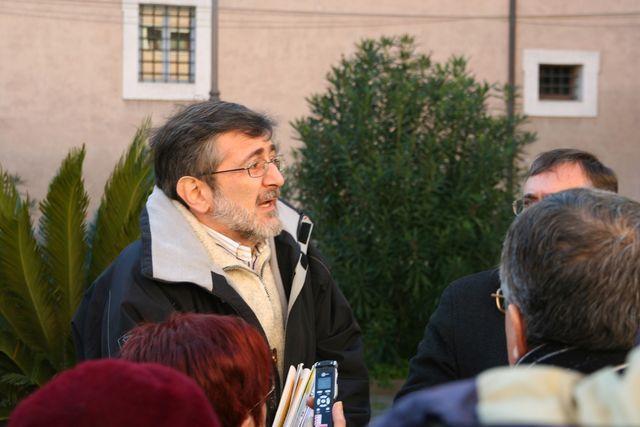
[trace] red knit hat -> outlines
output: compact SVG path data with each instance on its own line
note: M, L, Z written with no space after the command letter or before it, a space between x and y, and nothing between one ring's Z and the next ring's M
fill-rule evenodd
M173 369L157 364L129 362L115 359L107 359L86 362L60 374L36 392L21 402L10 417L9 427L60 427L64 426L93 427L141 427L145 426L164 427L220 427L219 422L205 394L192 379Z

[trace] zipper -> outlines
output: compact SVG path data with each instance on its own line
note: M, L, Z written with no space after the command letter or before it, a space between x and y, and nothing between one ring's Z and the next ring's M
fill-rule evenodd
M274 416L277 409L277 404L280 400L282 393L281 381L277 364L278 358L277 349L271 349L272 357L272 373L276 391L270 405L270 410ZM236 315L257 329L263 337L266 343L269 343L265 332L255 314L247 304L247 307L257 322L257 324L255 324L241 314L241 310L234 304L220 296L211 290L207 290L211 295L218 299L221 303L229 305L232 308ZM225 285L230 287L225 278ZM285 348L286 346L286 330L285 332ZM237 293L232 287L232 291Z

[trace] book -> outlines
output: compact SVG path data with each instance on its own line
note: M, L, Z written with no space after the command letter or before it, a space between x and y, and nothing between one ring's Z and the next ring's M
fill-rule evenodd
M302 363L296 367L292 366L289 368L276 414L272 427L303 427L312 426L313 410L307 406L307 402L308 398L313 396L313 390L315 378L315 368L309 369L304 367Z

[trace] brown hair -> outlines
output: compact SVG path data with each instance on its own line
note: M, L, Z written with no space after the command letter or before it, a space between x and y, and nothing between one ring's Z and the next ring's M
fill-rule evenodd
M225 133L236 131L251 137L263 137L268 139L272 137L274 122L267 116L253 111L242 105L228 102L205 101L186 106L174 115L163 125L155 130L150 138L150 145L154 154L154 167L156 184L170 199L181 200L176 191L176 184L182 176L197 176L209 170L214 170L221 161L215 150L216 137ZM215 187L213 178L207 176L203 178L210 186Z
M576 149L569 149L563 148L544 152L538 155L531 165L526 175L525 180L533 176L552 170L561 164L570 163L578 164L582 169L595 188L618 193L618 180L613 170L601 163L596 156L588 152Z

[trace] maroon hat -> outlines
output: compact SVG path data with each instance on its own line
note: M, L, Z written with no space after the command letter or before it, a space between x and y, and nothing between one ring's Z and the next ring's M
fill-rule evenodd
M164 426L179 427L219 427L220 423L203 391L192 379L173 369L161 365L148 363L136 363L114 359L107 359L86 362L58 375L36 392L22 401L10 416L9 427L34 427L38 426L59 427L63 426L122 427Z

